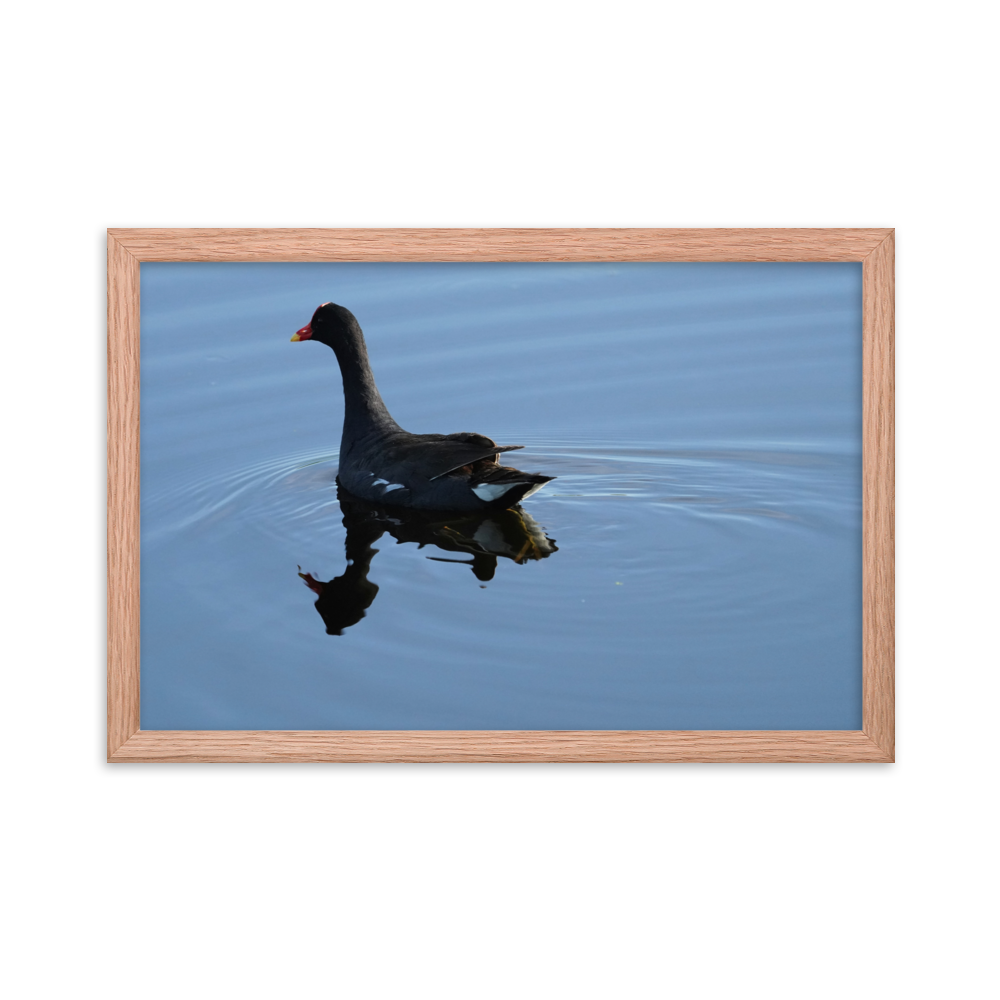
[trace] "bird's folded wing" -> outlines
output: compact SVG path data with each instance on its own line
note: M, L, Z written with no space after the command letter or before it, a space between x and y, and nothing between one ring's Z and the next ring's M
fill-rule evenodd
M397 442L390 439L383 446L383 455L390 462L404 462L412 469L431 481L464 466L499 453L519 449L522 445L500 446L484 435L469 433L460 433L449 435L423 434L419 435L409 435Z

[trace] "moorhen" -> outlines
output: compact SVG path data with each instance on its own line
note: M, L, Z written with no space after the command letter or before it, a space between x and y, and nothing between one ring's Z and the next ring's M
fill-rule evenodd
M313 340L333 348L343 376L345 412L339 460L338 481L346 490L369 502L428 510L465 511L512 507L555 477L521 472L498 462L500 453L524 447L520 445L500 446L484 435L466 432L451 434L413 434L401 429L390 415L375 384L361 327L351 311L330 301L318 307L311 320L290 339L294 342Z

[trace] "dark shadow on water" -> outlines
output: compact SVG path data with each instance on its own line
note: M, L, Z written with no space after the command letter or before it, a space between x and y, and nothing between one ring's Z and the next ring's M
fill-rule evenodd
M372 546L386 531L399 542L414 542L421 548L431 544L446 552L463 553L472 557L467 559L427 556L434 561L458 563L469 566L476 579L486 582L494 578L499 558L507 558L518 564L546 558L558 549L532 517L519 507L478 513L420 511L374 505L355 497L339 486L338 494L347 533L345 547L348 564L343 574L323 583L300 569L299 575L317 596L315 607L323 619L328 634L341 635L345 629L360 621L377 596L380 587L368 579L372 560L378 551Z

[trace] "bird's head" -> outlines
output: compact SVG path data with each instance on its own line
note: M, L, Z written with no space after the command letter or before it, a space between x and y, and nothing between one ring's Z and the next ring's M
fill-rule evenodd
M294 334L290 341L297 342L308 340L317 341L333 348L340 342L361 331L354 315L346 308L328 301L318 307L309 323Z

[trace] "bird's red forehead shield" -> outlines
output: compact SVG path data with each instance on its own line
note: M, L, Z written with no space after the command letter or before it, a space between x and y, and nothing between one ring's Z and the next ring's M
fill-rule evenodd
M297 342L307 340L312 338L313 334L311 327L311 323L307 325L297 331L291 338L291 342Z

